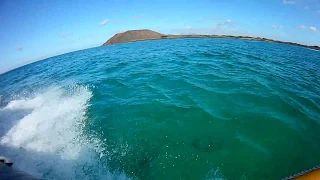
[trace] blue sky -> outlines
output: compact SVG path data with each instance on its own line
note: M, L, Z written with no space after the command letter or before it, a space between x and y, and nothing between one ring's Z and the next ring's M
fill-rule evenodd
M99 46L116 33L131 29L140 29L145 28L168 34L220 34L257 36L295 42L310 45L320 45L320 0L315 0L201 0L193 1L181 0L176 1L170 0L155 1L151 0L138 0L134 1L124 0L110 0L106 1L98 0L91 1L81 0L57 0L53 1L39 0L0 0L0 73L4 72L22 65L56 55L87 48Z

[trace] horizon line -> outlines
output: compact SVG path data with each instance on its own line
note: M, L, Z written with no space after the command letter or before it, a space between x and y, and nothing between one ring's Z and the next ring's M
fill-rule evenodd
M230 35L204 34L191 33L189 34L178 34L180 35L174 34L162 34L165 36L171 36L169 35L176 36L219 36L217 37L222 36L219 38L232 38L243 37L241 38L237 38L241 40L254 41L259 41L273 43L284 44L293 46L297 46L320 52L320 50L310 48L313 47L320 48L320 46L316 45L308 45L287 41L282 41L268 38L251 36L235 35ZM2 75L18 69L28 65L52 58L55 57L75 52L89 49L93 48L97 48L106 45L102 45L91 47L76 50L62 53L50 56L36 60L28 62L27 63L20 66L18 66L3 72L0 72L0 75ZM104 42L106 42L113 37L118 34L128 32L126 31L131 31L148 30L153 31L149 29L136 29L134 30L127 30L122 32L116 33L110 38L106 41ZM176 38L162 38L160 39L150 39L131 41L132 42L155 40L178 39ZM205 37L182 37L179 39L192 38L207 38ZM126 43L131 42L129 41L127 42L112 44L109 45L114 45ZM242 39L244 38L256 38L254 39ZM208 37L213 39L216 37ZM270 41L264 41L266 40L272 40ZM258 40L261 39L263 40Z

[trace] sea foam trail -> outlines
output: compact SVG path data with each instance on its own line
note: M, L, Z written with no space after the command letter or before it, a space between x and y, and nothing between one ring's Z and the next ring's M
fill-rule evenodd
M1 132L0 147L2 155L8 156L15 163L15 167L37 176L49 179L97 179L114 178L114 176L107 171L107 168L100 163L99 155L104 151L101 140L84 133L86 117L86 113L92 93L87 87L81 86L76 86L71 88L52 87L43 93L36 94L34 97L15 100L10 101L5 108L0 109ZM116 178L125 178L124 174Z

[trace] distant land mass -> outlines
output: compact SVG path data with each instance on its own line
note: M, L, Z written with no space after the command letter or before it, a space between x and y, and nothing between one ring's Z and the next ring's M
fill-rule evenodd
M242 39L249 40L262 41L278 43L285 44L313 49L316 50L320 50L320 46L311 46L299 44L297 43L280 41L271 39L258 37L242 36L220 35L167 35L156 32L151 30L145 29L141 30L131 30L116 34L103 44L103 46L122 43L140 41L149 40L168 39L189 38L223 38Z
M103 44L104 45L116 44L120 43L138 41L147 40L158 39L162 39L164 35L154 31L148 30L131 30L121 33L119 33L110 38L108 41Z

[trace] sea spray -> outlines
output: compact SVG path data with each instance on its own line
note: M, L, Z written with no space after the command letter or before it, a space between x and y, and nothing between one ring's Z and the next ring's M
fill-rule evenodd
M0 109L1 125L1 130L6 133L0 138L0 148L3 154L9 157L15 162L15 166L40 177L51 179L78 179L107 177L111 178L113 175L109 173L105 166L99 162L99 158L96 154L103 150L102 142L97 138L83 134L84 129L86 125L86 113L92 93L89 88L85 86L78 85L68 89L57 86L51 87L42 93L36 94L32 97L26 97L10 101L5 108Z

